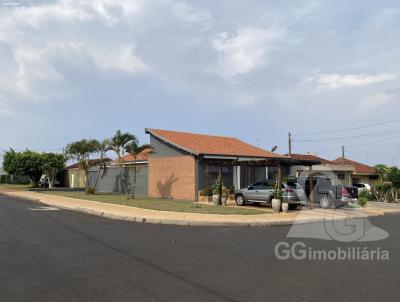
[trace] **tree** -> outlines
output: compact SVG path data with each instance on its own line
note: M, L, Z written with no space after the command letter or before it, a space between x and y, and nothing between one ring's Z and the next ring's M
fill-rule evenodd
M53 181L57 174L59 172L64 168L65 164L65 158L63 154L49 153L42 153L43 166L42 167L43 172L47 175L48 178L49 188L52 188Z
M95 191L97 186L98 181L100 177L101 171L105 171L107 167L106 166L106 154L110 149L110 142L108 139L104 139L99 145L99 149L98 152L100 156L99 167L95 182L93 188L89 188L94 191Z
M83 174L84 181L85 187L86 192L89 194L94 193L90 191L89 180L90 156L99 152L101 145L98 141L93 139L91 140L85 139L68 144L65 150L65 154L67 159L72 159L78 162L79 167Z
M6 151L3 157L3 168L8 174L12 175L16 175L17 173L17 169L18 165L17 164L18 162L16 158L17 158L17 153L12 149L8 150L10 151Z
M43 173L43 169L44 159L42 154L28 150L21 152L16 152L11 149L5 153L4 158L3 166L6 172L12 175L25 176L29 177L30 180L33 187L38 187L40 179Z
M382 184L376 185L374 189L376 193L377 199L381 201L387 200L388 201L393 200L397 200L399 195L400 185L400 171L398 167L388 167L384 164L380 164L375 166L377 171L382 177Z
M138 142L138 140L135 135L132 134L128 132L124 133L123 134L121 130L117 130L115 134L110 140L110 150L112 150L116 153L118 161L118 164L120 168L119 179L121 189L124 189L125 193L128 194L130 193L127 190L126 184L126 180L122 178L123 160L123 155L124 157L126 151L126 147L133 142L133 141Z
M387 171L387 179L392 185L391 192L392 198L393 200L397 200L399 195L400 185L400 170L397 168L399 167L389 167Z
M139 145L139 141L137 140L132 140L126 147L126 151L131 155L132 155L134 159L133 164L134 175L133 176L132 189L131 198L133 199L135 198L135 194L137 175L137 156L142 152L146 150L151 150L153 149L151 145L147 144Z
M388 167L386 165L382 164L377 164L379 165L375 165L375 170L381 175L382 181L383 182L388 169Z

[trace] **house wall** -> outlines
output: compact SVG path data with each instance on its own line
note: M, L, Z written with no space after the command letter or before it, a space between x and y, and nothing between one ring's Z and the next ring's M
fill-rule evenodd
M348 186L352 184L352 179L351 181L352 173L351 169L355 169L350 166L344 166L342 171L339 166L323 165L315 165L311 167L313 173L320 173L330 177L335 185L343 184ZM291 166L286 173L285 177L298 177L301 175L308 175L309 167L305 166Z
M151 157L154 158L158 158L171 157L178 156L187 155L190 153L181 150L177 148L172 145L168 144L157 138L151 135L150 138L150 143L153 148L153 152L151 153Z
M212 163L216 162L216 160L211 160L203 159L198 161L197 162L197 190L203 190L210 187L214 184L218 177L219 173L212 171L210 174L210 168ZM222 175L222 180L225 186L229 188L233 188L233 171L232 167L228 168L224 168Z
M240 182L241 188L244 188L248 186L257 181L266 179L266 167L255 167L241 166L240 173L241 180Z
M106 193L114 193L131 194L132 192L134 170L133 167L122 167L122 184L120 178L120 167L108 167L99 173L98 167L92 167L89 172L89 182L91 187L94 187L96 183L96 179L98 178L97 184L95 188L97 192ZM140 197L148 197L148 169L147 165L141 165L137 167L137 171L135 191L135 196Z
M181 155L183 156L161 157L156 158L150 157L148 163L148 192L150 197L157 198L168 198L188 200L192 201L196 200L196 166L195 157L191 155Z
M374 176L372 179L369 177L373 175L358 174L354 174L353 176L352 174L352 183L366 183L371 185L375 185L381 183L381 176L379 175L377 179L374 179Z
M84 180L82 172L78 169L72 169L70 170L64 170L64 171L60 173L60 180L61 186L65 187L74 188L83 188L85 187Z

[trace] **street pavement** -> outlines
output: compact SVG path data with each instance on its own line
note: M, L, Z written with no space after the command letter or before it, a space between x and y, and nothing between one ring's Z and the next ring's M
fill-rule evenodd
M0 301L364 301L400 301L400 215L390 215L368 218L372 224L385 230L390 234L385 240L357 243L342 243L334 241L311 239L286 238L291 226L249 227L202 227L146 224L114 220L50 207L34 202L0 195ZM301 241L315 249L331 249L355 247L386 250L390 252L390 260L294 260L277 260L274 251L276 244L282 241L291 243Z

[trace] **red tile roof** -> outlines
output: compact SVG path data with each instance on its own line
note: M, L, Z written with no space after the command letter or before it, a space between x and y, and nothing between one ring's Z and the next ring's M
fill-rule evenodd
M323 164L333 164L333 162L317 156L309 154L292 154L292 158L294 159L301 160L313 160L320 161L322 165ZM288 154L285 154L285 156L288 156Z
M344 162L347 165L353 165L355 168L355 173L370 174L377 174L376 169L373 167L354 161L347 159L345 159ZM332 161L334 164L339 165L343 164L343 158L341 157L338 158Z
M158 129L146 129L146 132L180 149L196 155L202 154L203 155L216 155L239 156L264 157L274 158L285 157L281 155L267 151L244 142L236 138L230 137L217 136L173 131L162 130Z
M95 166L101 162L101 159L92 159L90 160L89 161L89 165L90 167ZM75 169L79 169L79 165L80 164L76 163L71 165L64 168L67 170ZM108 158L107 158L103 160L106 162L110 162L112 160Z
M149 154L153 151L150 149L146 149L137 155L136 160L139 161L147 161L149 157ZM123 162L131 162L135 161L134 157L130 154L123 156L122 158ZM118 160L116 159L111 162L113 164L118 163Z

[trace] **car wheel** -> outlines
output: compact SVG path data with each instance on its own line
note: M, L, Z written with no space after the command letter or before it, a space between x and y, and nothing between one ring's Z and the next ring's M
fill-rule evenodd
M245 200L243 195L237 195L235 198L236 204L239 206L243 206L245 204Z
M319 202L321 208L322 208L326 209L331 207L331 201L329 197L327 196L323 197L322 197Z

